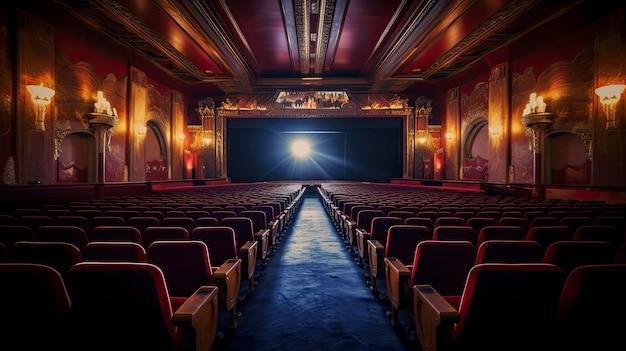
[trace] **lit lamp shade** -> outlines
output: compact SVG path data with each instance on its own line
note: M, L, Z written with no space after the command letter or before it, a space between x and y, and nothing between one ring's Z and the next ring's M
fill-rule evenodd
M52 98L55 94L55 91L53 89L46 87L42 85L29 85L26 87L31 96L34 103L38 104L42 104L46 105L50 103Z
M600 102L603 104L615 105L620 99L622 93L626 87L626 85L620 84L615 85L611 85L600 87L595 90L596 94L600 97Z

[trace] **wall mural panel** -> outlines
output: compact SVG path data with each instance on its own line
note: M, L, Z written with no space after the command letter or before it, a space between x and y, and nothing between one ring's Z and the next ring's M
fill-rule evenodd
M461 95L461 137L462 143L461 154L463 157L461 179L466 180L482 180L482 177L488 172L489 156L490 155L472 155L473 143L482 143L487 146L488 138L487 133L479 133L482 126L487 123L488 119L489 88L487 83L481 82L476 85L469 96ZM480 156L480 172L476 173L467 171L466 169L474 166L476 156Z

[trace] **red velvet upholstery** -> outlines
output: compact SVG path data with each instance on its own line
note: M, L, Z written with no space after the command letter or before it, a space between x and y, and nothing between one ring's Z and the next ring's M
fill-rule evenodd
M51 267L58 271L64 277L73 265L82 261L82 255L79 248L67 242L48 242L26 241L22 241L14 243L10 249L12 259L15 262L44 264Z
M565 241L558 241L549 245L545 252L543 262L553 264L558 266L566 276L575 268L583 265L600 264L608 264L613 263L617 248L613 245L607 242L601 241L574 241L569 240Z
M71 305L62 276L53 268L45 265L30 263L1 263L0 268L0 309L3 322L0 331L0 350L73 350L73 334Z
M132 242L90 242L82 249L83 261L94 261L117 262L147 262L146 252L142 245Z
M169 227L157 226L147 228L142 234L142 240L144 248L146 248L155 241L164 240L190 240L190 234L186 228L180 227Z
M461 241L463 240L468 241L474 245L476 245L478 233L472 227L463 225L444 225L442 226L436 226L433 232L433 240L454 241Z
M497 225L495 226L491 226L483 227L479 233L478 238L476 244L478 248L483 242L490 240L525 240L527 233L525 229L519 226L511 226Z
M385 257L395 257L406 265L410 265L413 263L416 247L419 242L432 239L432 234L428 228L424 226L402 224L398 225L393 225L388 229L387 242L385 246Z
M553 226L541 226L530 228L527 233L526 240L530 240L537 241L545 250L552 242L560 241L571 240L573 233L570 228L566 226L555 225Z
M559 330L559 346L564 350L624 350L624 332L626 328L626 304L624 300L626 293L626 264L609 264L607 265L585 265L574 269L568 276L561 293L557 322L557 326Z
M29 227L24 225L12 225L8 224L6 225L0 225L0 243L4 244L10 248L15 242L20 241L36 241L35 231Z
M90 237L90 241L125 241L134 242L142 244L141 232L137 228L127 225L122 226L98 226L93 228Z
M191 234L191 239L204 242L208 246L210 260L213 266L219 266L227 260L229 259L238 258L238 248L236 242L235 233L233 228L226 226L214 226L212 227L197 227Z
M82 250L89 241L88 236L84 229L76 226L64 225L53 225L51 226L42 226L38 228L35 234L38 241L57 241L70 243Z
M494 240L484 241L478 248L476 260L476 264L485 263L540 263L543 261L544 251L543 247L537 242L528 240Z

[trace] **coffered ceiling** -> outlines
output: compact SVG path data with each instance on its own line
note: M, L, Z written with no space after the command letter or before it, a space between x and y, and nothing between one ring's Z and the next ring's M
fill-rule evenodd
M432 84L474 66L493 50L513 42L524 34L574 8L585 1L525 0L415 0L134 0L54 0L70 15L148 60L170 75L190 85L231 94L269 92L278 89L304 89L314 87L376 93L401 93L418 86Z

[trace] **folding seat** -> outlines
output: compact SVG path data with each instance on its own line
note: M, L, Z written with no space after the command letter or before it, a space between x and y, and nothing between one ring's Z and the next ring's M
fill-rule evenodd
M112 262L147 262L146 252L143 246L133 242L89 242L82 250L83 262L91 261Z
M54 241L71 243L82 250L89 241L88 235L81 227L66 225L54 225L50 226L40 226L35 233L36 239L38 241Z
M248 281L248 286L245 294L248 295L253 291L255 282L255 276L256 258L258 242L254 241L248 241L242 246L238 245L235 231L232 227L221 225L210 227L198 227L190 234L190 239L204 242L208 249L211 262L213 266L219 266L228 260L235 259L241 260L242 272L240 279Z
M614 263L621 264L626 264L626 244L621 244L617 249L617 251L614 259Z
M545 251L543 262L554 264L560 268L566 276L575 268L583 265L602 264L609 264L614 262L617 247L607 242L601 241L574 241L568 240L566 241L558 241L549 245Z
M244 217L227 217L221 220L220 225L233 228L235 235L237 246L241 251L242 247L250 247L252 241L257 243L252 250L247 250L249 255L251 255L246 258L239 256L242 260L242 266L248 264L252 268L256 266L256 261L259 259L264 260L267 254L267 251L262 251L267 248L267 232L260 233L261 237L257 237L253 229L252 219ZM250 277L252 278L249 283L249 289L251 292L254 288L255 283L254 279L255 275L251 273ZM252 258L252 262L248 260Z
M433 222L433 224L438 217L438 212L433 210L424 210L425 207L422 207L418 213L417 212L416 217L424 218L428 218L432 220Z
M74 215L77 216L85 217L91 224L91 220L93 217L100 216L104 216L104 212L100 210L93 208L95 209L79 209L73 210Z
M343 238L351 252L356 243L356 232L358 217L359 213L363 210L370 210L381 211L375 213L379 215L384 214L381 210L376 210L373 206L359 202L350 207L346 203L346 210L351 211L347 213L341 218L341 228L343 228Z
M52 267L64 277L73 265L82 261L82 255L79 248L69 243L63 242L20 241L13 244L10 248L11 257L14 262L43 264Z
M478 234L478 238L476 244L477 247L481 245L483 242L491 240L525 240L527 234L526 230L519 226L511 226L497 225L495 226L487 226L482 228Z
M435 230L438 226L465 226L466 222L465 218L453 216L442 216L435 219L434 226Z
M626 330L626 319L622 317L626 314L626 305L623 300L626 295L626 264L608 264L604 265L585 265L574 269L567 277L562 290L557 318L558 338L558 346L564 350L624 350L624 330Z
M523 213L519 210L503 210L501 213L501 214L500 218L505 217L510 217L523 218Z
M62 216L69 216L74 215L72 211L68 209L50 209L45 211L47 215L51 217L56 220L57 217Z
M201 286L208 285L217 285L219 289L220 300L222 309L230 313L229 327L235 327L240 316L236 309L236 305L239 298L241 275L241 259L232 259L225 261L222 265L213 267L207 245L203 241L193 240L183 241L157 241L151 244L146 251L148 262L157 265L163 272L170 295L178 297L188 297Z
M134 242L143 245L141 232L137 228L130 226L126 225L124 226L98 226L93 228L90 237L90 241L121 241Z
M2 243L6 246L10 248L15 242L22 241L36 241L35 231L29 227L24 225L10 225L0 225L0 243Z
M240 211L244 211L248 209L244 206L240 205L230 205L224 207L224 210L228 210L233 211L239 215Z
M518 226L522 228L526 231L527 231L529 222L527 218L523 217L507 217L503 216L498 220L497 225L502 226Z
M186 217L186 215L184 211L180 210L169 210L164 213L165 214L165 218L172 217Z
M175 207L175 210L178 211L183 211L185 214L190 211L194 211L198 210L198 207L193 206L189 205L182 205Z
M521 240L506 239L504 240L491 239L483 242L478 246L477 255L475 264L488 263L539 263L543 262L544 252L543 248L538 242L521 239Z
M467 220L465 225L468 226L472 227L477 232L475 233L480 233L480 231L483 227L497 225L498 221L498 220L495 219L490 217L476 217L476 216Z
M573 235L572 231L569 227L565 226L553 225L555 226L540 226L529 229L527 233L526 240L531 240L536 241L545 249L552 243L558 241L564 241L571 240Z
M194 220L192 218L183 216L179 217L173 216L175 217L166 217L161 221L161 226L168 227L182 227L186 229L190 233L192 232L196 225Z
M407 219L408 218L414 217L415 215L413 212L404 210L392 210L386 215L389 217L398 217L402 219L403 221Z
M208 211L210 213L217 210L223 210L223 208L219 206L211 205L205 205L200 208L202 210Z
M270 230L269 237L270 237L269 242L270 246L275 247L278 242L278 237L281 230L280 224L281 225L279 217L275 217L274 210L273 206L267 205L254 205L250 210L259 210L264 212L266 216L267 226Z
M115 216L103 215L105 216L95 216L91 219L90 224L91 222L91 227L94 228L100 226L123 226L127 224L125 219L123 217Z
M386 244L389 226L403 224L403 220L398 217L393 217L381 216L379 217L374 217L371 222L370 227L368 230L357 228L356 234L357 236L357 263L364 264L364 260L367 259L369 264L370 255L369 240L376 240L380 245Z
M211 285L201 286L192 296L175 298L170 296L163 273L159 267L150 263L118 262L82 262L71 269L66 280L67 289L72 305L77 342L85 349L96 350L210 350L217 333L218 313L218 287Z
M59 272L50 266L31 263L1 263L0 268L0 308L3 322L0 331L0 350L78 350L73 343L74 337L73 332L71 303L62 277Z
M185 216L191 218L195 221L193 222L197 221L198 218L205 217L210 217L210 212L208 211L203 210L199 210L195 209L197 210L190 210L185 212Z
M398 207L393 205L388 205L382 204L375 207L377 209L382 210L386 217L390 213L388 212L393 211L398 209Z
M448 241L469 241L472 245L476 246L478 234L472 227L463 225L445 225L443 226L439 226L434 229L432 238L433 240Z
M88 234L91 232L91 225L90 220L83 216L71 215L66 216L62 215L55 218L56 225L61 225L61 226L65 225L74 226L78 227L82 229Z
M350 252L354 252L354 246L357 246L356 254L359 255L358 250L358 238L357 231L367 231L371 230L371 223L374 218L379 217L385 216L382 210L372 209L361 209L356 215L356 221L349 220L347 221L348 231L348 244ZM360 263L360 259L357 256L357 263Z
M434 229L434 227L433 220L429 218L417 217L412 217L405 219L404 224L411 225L419 225L427 227L431 233Z
M417 337L422 350L481 350L490 351L503 350L512 351L533 350L550 351L555 349L554 338L558 305L564 276L558 267L550 264L534 263L507 264L503 263L483 263L470 268L458 307L451 304L437 288L429 284L417 284L413 287L413 312Z
M625 233L626 229L626 217L622 216L596 216L592 224L601 225L611 225L616 227L621 231L619 232Z
M45 215L24 215L18 218L18 224L23 225L30 227L34 232L39 227L43 225L56 225L55 220L51 216Z
M19 224L17 219L14 215L10 214L0 214L0 225L15 225Z
M449 241L428 240L417 243L412 264L406 265L393 257L385 257L385 277L391 310L389 314L393 326L400 325L398 314L400 310L412 311L413 295L413 285L428 284L439 291L441 295L446 296L453 306L457 306L464 287L466 278L470 268L474 265L476 257L476 249L469 241Z
M160 212L165 216L168 211L174 211L175 209L174 207L170 206L158 205L160 206L153 206L152 205L151 210Z
M217 218L220 222L221 224L222 219L228 217L236 217L237 215L238 214L234 211L222 210L217 210L215 211L211 211L211 217Z
M219 225L219 221L217 218L211 217L200 217L195 220L195 227L215 226Z
M142 238L143 247L146 248L154 241L172 240L190 240L190 232L186 229L182 227L169 227L157 226L155 227L149 227L141 234Z
M475 213L470 211L458 211L453 215L456 217L460 217L464 219L464 224L466 223L468 219L475 216Z
M386 237L386 243L383 245L378 239L372 239L368 240L368 246L370 274L369 286L372 291L378 292L377 285L377 280L383 276L384 272L384 261L385 257L393 257L406 265L410 265L414 257L415 249L419 242L432 239L432 234L426 226L399 224L392 224L388 229Z
M43 209L39 208L15 208L13 212L13 216L18 219L23 216L44 216L47 214L46 213Z
M9 249L5 244L0 242L0 263L8 263L12 262L11 254L10 253Z
M551 226L560 225L560 220L558 217L542 216L538 216L529 221L528 229L529 229L540 226Z
M532 207L531 206L531 210L521 211L525 214L522 216L527 219L529 223L536 217L544 217L546 216L546 212L542 210L536 210Z
M126 220L126 224L136 228L142 233L144 232L146 228L151 227L156 227L161 225L159 219L149 216L145 216L141 215L141 216L130 217L130 218Z
M482 209L482 210L476 213L475 217L479 217L492 218L496 220L496 221L500 219L501 217L501 213L498 209L498 211L494 210L488 210Z
M587 241L605 241L610 243L616 246L619 246L621 242L623 234L619 230L616 226L606 225L592 224L590 225L584 225L577 228L574 232L572 236L572 240L576 241L580 240Z
M263 257L261 257L263 265L266 265L270 255L269 251L271 238L270 235L271 235L270 230L267 226L267 220L264 212L259 210L243 210L239 212L239 216L248 218L252 221L254 236L258 242Z
M398 210L403 211L408 211L413 213L413 217L414 216L418 213L420 208L418 206L414 206L408 205L406 206L400 206L398 209Z
M156 218L161 222L165 217L164 213L159 211L153 210L146 210L141 212L141 216L148 216Z

